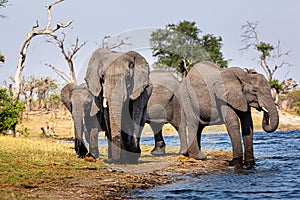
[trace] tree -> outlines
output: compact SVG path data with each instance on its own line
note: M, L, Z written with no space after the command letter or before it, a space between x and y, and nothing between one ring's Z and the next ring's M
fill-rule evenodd
M8 4L8 0L0 0L0 8L5 8ZM3 18L1 19L6 18L6 16L1 14L0 13L0 18Z
M57 37L55 33L55 32L61 28L65 28L69 26L73 21L71 20L64 24L60 22L59 22L52 28L50 28L51 24L52 17L51 8L55 5L63 1L64 0L56 0L56 1L46 6L47 11L48 15L48 21L45 28L41 29L37 29L39 26L38 20L35 26L32 27L32 31L27 34L24 44L22 46L19 59L17 68L14 79L15 83L14 98L19 98L20 92L21 78L21 74L24 68L24 62L25 64L27 50L29 46L30 42L35 36L42 35L47 35L52 37L55 38Z
M70 44L70 45L66 47L65 42L65 41L67 34L66 32L62 32L62 38L54 37L53 38L54 41L50 40L48 42L52 43L57 46L58 46L65 59L67 63L71 74L71 78L70 78L63 72L59 70L55 67L49 64L45 64L52 69L63 79L67 82L71 82L75 84L77 83L76 73L75 72L74 65L73 61L74 57L78 52L87 42L85 40L83 43L79 44L79 38L77 37L74 44Z
M228 60L225 59L222 52L221 53L222 43L222 39L219 35L219 37L216 37L211 34L207 34L202 37L201 43L204 48L209 54L211 61L215 63L221 67L222 68L227 68L228 64Z
M223 58L222 52L220 52L222 45L222 37L216 37L210 34L205 35L201 38L199 38L199 35L202 31L197 27L195 22L183 21L176 24L169 24L163 29L158 29L151 34L150 44L152 49L153 56L157 57L158 61L154 64L160 68L175 68L181 75L185 76L192 66L196 63L200 61L211 61L217 64L222 67L227 67L227 63L228 61Z
M23 111L24 107L22 103L18 100L14 98L13 97L13 93L9 90L5 88L1 88L3 89L0 89L0 134L4 134L6 130L11 130L14 132L17 123L21 112Z
M8 0L0 0L0 8L3 8L7 6L8 2ZM5 61L5 57L3 54L2 55L0 51L0 62L4 63ZM5 15L0 14L0 18L2 18L2 19L6 17L7 16L3 16Z
M252 48L259 53L259 56L258 61L261 67L265 73L266 77L271 81L273 80L275 72L279 69L285 66L290 66L292 65L282 59L284 58L284 57L289 55L291 51L281 52L280 44L279 40L276 46L275 46L269 43L260 40L257 29L259 23L258 21L254 22L251 22L247 21L246 25L242 26L241 30L242 28L243 34L240 36L243 38L242 41L245 45L244 47L239 50L243 51L248 50Z

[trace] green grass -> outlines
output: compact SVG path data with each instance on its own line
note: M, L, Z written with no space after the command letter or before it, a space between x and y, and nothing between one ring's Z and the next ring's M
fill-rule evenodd
M62 182L68 179L79 177L78 175L83 176L88 174L89 169L99 169L104 167L104 164L101 164L93 162L86 162L82 159L78 159L73 148L69 145L58 144L50 141L40 140L35 140L24 138L17 138L6 136L0 136L0 197L5 188L17 187L28 188L38 187L39 185Z

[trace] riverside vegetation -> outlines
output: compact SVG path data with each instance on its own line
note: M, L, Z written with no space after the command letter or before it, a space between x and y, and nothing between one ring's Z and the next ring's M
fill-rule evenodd
M103 159L107 158L106 151L106 147L99 147L100 153L100 160L95 160L90 158L80 159L77 156L73 148L74 144L67 144L63 141L73 139L73 125L70 119L69 113L65 110L57 112L41 111L24 112L23 118L16 128L21 133L20 137L0 136L0 196L4 199L64 199L68 198L77 199L87 198L108 199L116 199L125 197L134 189L145 189L164 184L170 183L177 180L184 174L205 174L215 172L220 172L228 169L231 152L218 150L206 150L205 152L208 156L208 160L204 161L199 161L178 155L179 147L173 147L167 146L167 155L160 157L153 157L150 153L152 147L148 146L142 146L142 156L138 165L109 165L104 163ZM284 113L280 113L280 124L279 129L287 129L300 128L300 119L296 117ZM261 113L253 112L253 116L255 131L260 130L261 117ZM224 126L211 126L204 131L207 133L226 132ZM176 134L175 130L170 125L166 125L163 130L165 135ZM143 135L153 135L148 125L144 127ZM42 126L51 130L46 135L41 130ZM99 137L104 137L102 133Z

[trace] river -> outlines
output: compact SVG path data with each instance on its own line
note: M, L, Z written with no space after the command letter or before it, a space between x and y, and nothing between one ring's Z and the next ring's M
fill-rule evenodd
M254 133L254 150L257 161L254 169L236 172L233 168L228 167L229 169L221 173L214 173L207 175L202 175L190 177L183 177L183 180L168 185L156 187L148 190L137 190L127 199L300 199L300 130L293 130L289 131L277 131L273 133L257 132ZM208 149L220 149L231 150L231 144L228 135L224 134L204 134L202 137L202 147ZM167 145L179 145L179 141L178 136L164 136ZM141 144L153 145L153 137L141 137Z

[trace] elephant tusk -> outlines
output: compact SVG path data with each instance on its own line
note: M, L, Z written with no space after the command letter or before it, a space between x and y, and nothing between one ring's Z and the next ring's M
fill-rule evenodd
M106 108L107 108L107 100L104 96L103 98L103 107Z
M267 113L268 113L268 110L264 107L262 107L262 110Z

